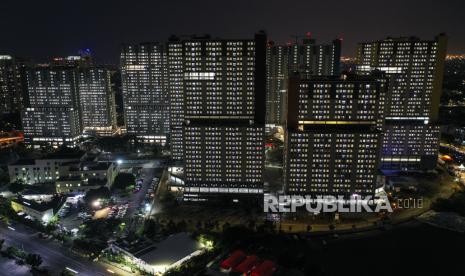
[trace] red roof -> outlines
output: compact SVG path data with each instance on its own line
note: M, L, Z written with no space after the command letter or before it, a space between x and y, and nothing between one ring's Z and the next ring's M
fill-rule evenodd
M250 275L251 276L269 276L273 274L275 272L276 268L273 262L269 261L270 260L265 260L263 263L253 269Z
M238 265L233 268L234 273L235 272L246 273L248 272L257 265L258 265L258 257L254 255L250 255L252 256L249 256Z
M221 263L220 267L227 270L235 266L240 263L245 256L245 254L244 252L240 250L236 250L225 260Z

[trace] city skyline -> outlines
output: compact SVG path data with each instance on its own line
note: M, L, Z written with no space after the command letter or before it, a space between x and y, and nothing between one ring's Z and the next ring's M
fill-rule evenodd
M465 32L463 16L465 1L408 0L376 1L309 0L163 1L80 0L74 1L6 1L0 11L0 275L52 275L255 276L308 276L363 275L374 271L376 275L465 275L460 252L465 246ZM414 256L422 262L408 261Z

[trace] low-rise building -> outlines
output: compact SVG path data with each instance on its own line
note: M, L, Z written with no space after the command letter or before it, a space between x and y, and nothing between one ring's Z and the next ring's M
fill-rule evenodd
M13 210L19 213L22 212L29 216L33 219L47 224L50 220L65 202L64 198L55 198L48 202L44 202L40 203L30 200L23 198L19 198L11 201L11 206Z
M81 152L56 152L39 159L21 159L12 164L8 165L8 169L10 178L10 183L17 181L22 181L26 184L32 185L38 183L53 182L60 177L60 168L63 163L72 162L70 161L78 162L84 153Z
M56 194L55 186L54 183L38 183L38 184L27 187L24 191L21 192L22 199L23 198L27 200L32 200L39 203L44 202L49 202L53 200Z
M93 189L97 189L103 186L106 186L107 182L106 180L94 179L89 179L85 181L80 177L66 177L56 180L56 193L70 193L74 192L83 193Z
M78 163L71 163L65 164L64 168L62 168L59 179L56 180L56 189L57 193L81 192L85 192L91 189L95 189L104 186L110 187L117 173L116 167L110 162L82 162Z
M153 275L158 275L158 273L162 273L171 268L179 265L190 258L203 252L201 244L190 237L188 233L179 233L170 236L166 239L158 243L154 244L143 239L133 240L134 241L124 240L119 240L111 244L110 243L109 251L115 254L120 254L129 261L135 264L142 270Z

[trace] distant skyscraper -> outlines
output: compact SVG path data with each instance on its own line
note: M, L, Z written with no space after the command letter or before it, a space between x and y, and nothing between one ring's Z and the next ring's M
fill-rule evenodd
M74 144L81 133L81 126L79 110L79 97L76 82L76 72L74 68L64 67L39 67L27 70L27 83L29 102L29 106L22 112L22 120L25 138L26 143L35 145L48 144L54 146L58 146L64 144Z
M417 38L388 38L384 40L359 44L357 56L357 72L361 74L369 74L374 70L384 71L390 85L386 95L385 108L385 122L382 153L382 163L384 168L397 169L434 169L436 165L439 142L439 128L436 124L438 117L439 102L442 88L442 81L447 38L441 34L432 41L424 41Z
M289 75L295 72L299 72L302 78L308 78L312 76L331 75L338 75L340 70L341 40L337 39L330 44L318 45L311 37L307 37L299 41L298 40L285 46L272 43L268 43L267 54L267 123L282 125L285 120L285 112L286 104L285 102L287 90L287 82Z
M121 54L121 65L122 85L124 108L126 128L128 133L134 134L143 142L165 144L169 130L169 100L167 80L167 63L165 51L163 45L155 43L147 43L138 45L127 45L123 46Z
M80 103L80 107L82 124L84 131L92 131L101 134L111 134L116 126L116 121L115 100L113 92L111 88L110 79L110 73L106 68L92 67L83 67L78 70L77 86L79 91Z
M340 70L341 43L341 39L337 39L333 40L332 44L328 44L320 45L316 44L314 39L307 37L296 43L289 45L289 68L290 72L299 72L302 78L308 78L312 76L331 75L338 75Z
M288 81L289 75L289 50L287 46L275 45L271 42L267 48L267 89L266 102L267 106L266 123L273 124L282 125L285 119L285 111Z
M349 195L356 194L373 195L375 190L379 159L380 131L378 127L379 113L379 100L383 87L381 83L370 77L344 76L344 78L334 77L313 77L307 80L296 77L290 79L288 99L287 131L285 139L285 185L287 193L291 194L336 195Z
M258 33L253 40L222 40L206 38L196 38L181 41L183 60L182 86L184 105L184 124L183 133L185 144L184 156L185 166L185 182L184 201L201 201L213 198L218 199L225 197L258 199L263 192L264 144L266 71L266 34Z
M7 55L0 55L0 113L13 113L21 111L23 107L24 103L24 89L25 89L21 72L23 71L23 66L19 63L18 63L14 57Z
M84 66L91 66L93 65L93 61L91 56L90 53L86 54L80 51L80 55L75 55L63 57L55 57L50 61L50 65L53 66L67 66L71 67Z
M183 55L184 43L175 37L171 37L167 45L168 61L169 90L170 112L170 146L172 159L177 160L183 160L184 156L183 123L184 125L184 57Z

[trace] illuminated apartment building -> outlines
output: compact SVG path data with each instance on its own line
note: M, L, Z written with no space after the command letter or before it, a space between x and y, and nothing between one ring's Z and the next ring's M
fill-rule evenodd
M316 44L315 40L310 38L309 35L303 39L286 45L276 45L269 43L267 50L267 124L277 125L283 125L285 120L286 106L285 102L287 90L287 82L290 75L294 72L299 72L302 78L308 78L312 76L333 75L339 75L340 67L341 45L341 39L336 39L330 44Z
M121 67L122 85L124 108L126 128L128 133L136 135L143 142L165 144L169 130L169 100L167 80L167 75L166 56L163 45L154 43L147 43L136 45L127 45L123 46L121 54Z
M24 90L25 88L23 84L21 72L23 67L15 58L9 55L0 55L0 114L5 113L13 113L21 111L23 107L24 101Z
M185 170L185 182L184 201L203 201L211 199L220 200L224 198L235 201L245 199L258 200L263 193L265 103L266 77L266 34L258 33L253 40L222 40L206 38L195 38L182 41L183 72L184 124L183 133L185 144L184 154Z
M373 195L375 190L379 158L380 136L379 123L379 99L382 92L382 84L371 77L347 76L341 77L315 77L305 80L294 76L290 80L288 100L289 104L287 123L287 130L285 145L285 182L286 192L290 194L313 195L329 194L334 195L349 195L356 194Z
M341 43L341 39L336 39L332 41L332 44L324 44L320 45L316 44L315 40L307 37L298 42L292 43L288 46L289 50L289 60L288 64L290 72L299 72L301 77L306 78L313 76L338 75L340 70Z
M359 44L357 56L357 72L361 74L369 74L375 70L385 72L389 85L387 92L384 112L385 116L385 122L382 153L382 162L383 168L392 169L418 169L423 170L434 169L436 165L440 133L439 128L436 124L438 117L439 102L441 94L444 63L447 37L441 34L432 41L424 41L417 38L388 38L384 40Z
M285 119L286 101L289 73L288 61L289 63L288 46L276 45L270 43L267 48L267 93L266 97L267 109L266 120L267 124L282 125Z
M45 144L55 146L66 144L73 145L81 133L81 127L79 107L79 99L78 90L76 84L76 72L74 68L64 67L37 67L27 70L27 86L29 102L28 106L22 113L22 123L24 131L25 142L33 145L37 147Z
M83 67L78 70L77 84L79 89L81 118L84 132L94 132L97 134L108 135L112 133L116 126L116 121L115 100L113 92L111 88L110 79L110 73L106 68L92 67Z
M169 42L167 44L168 66L169 86L170 117L170 139L171 157L175 160L183 160L184 148L183 134L184 114L184 60L183 51L184 47L182 42L177 37L171 37Z

